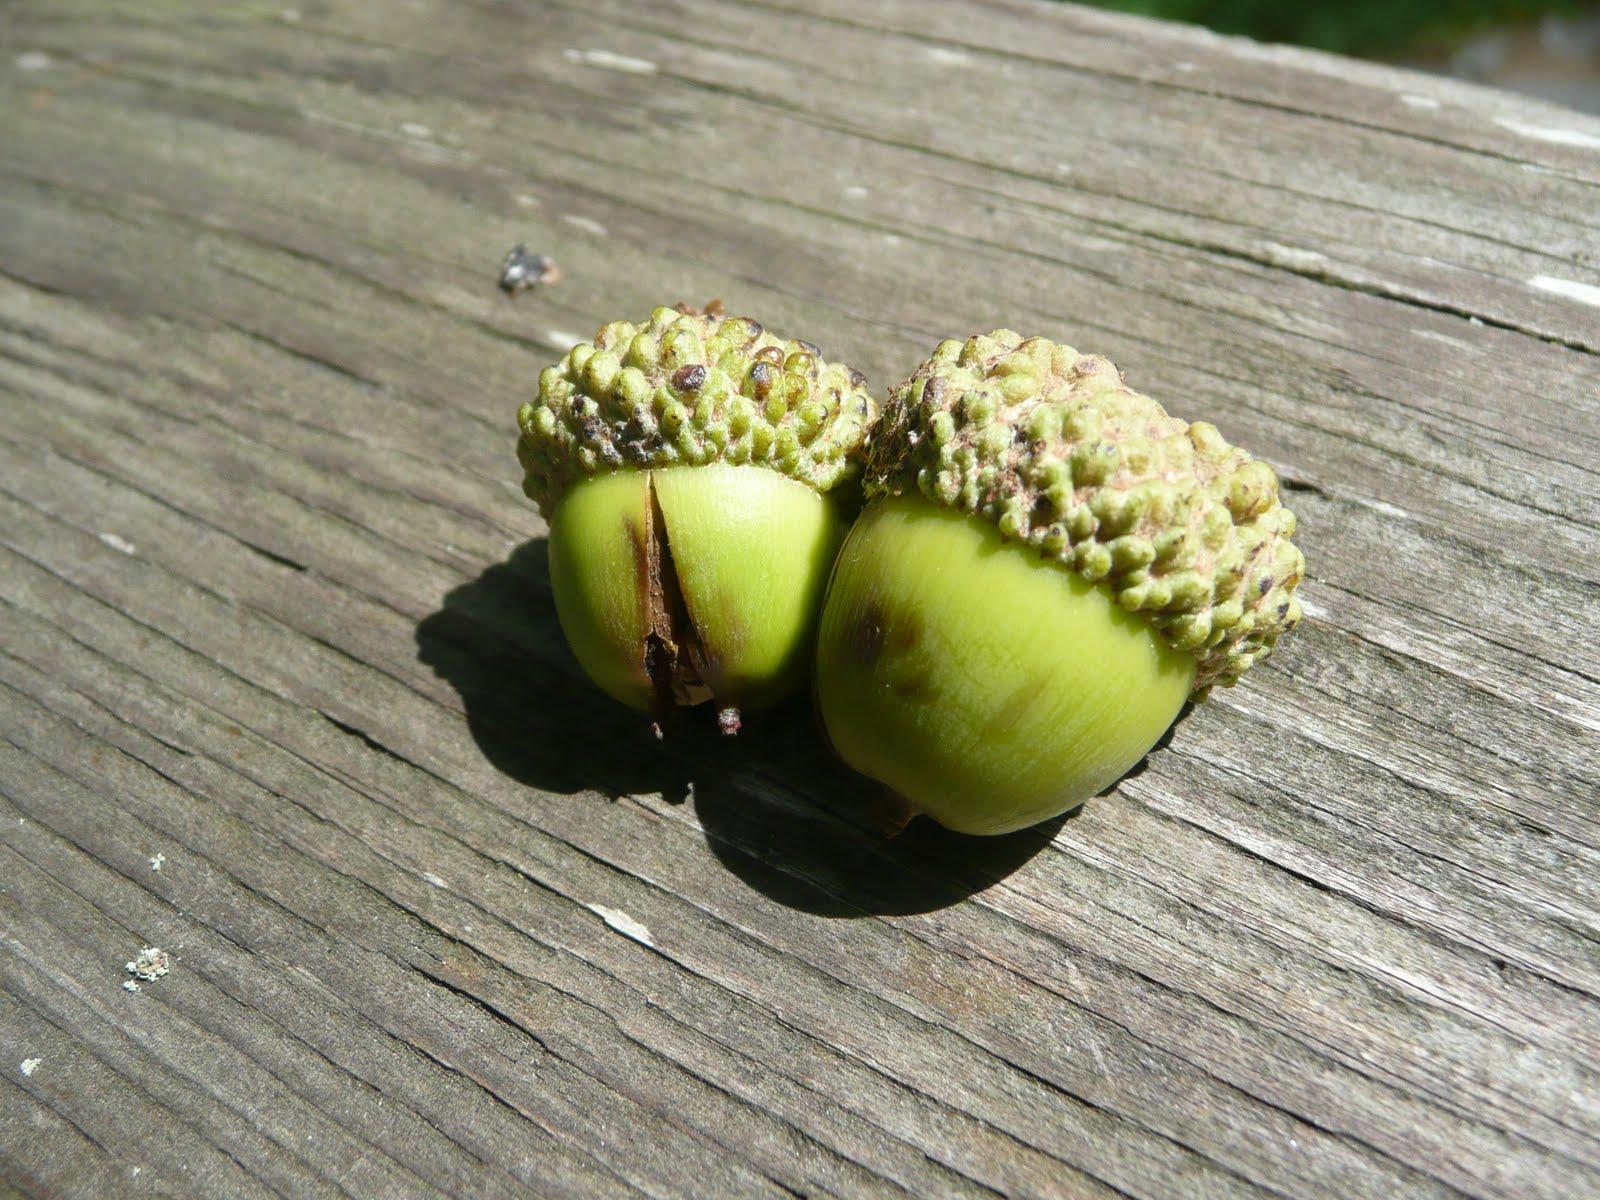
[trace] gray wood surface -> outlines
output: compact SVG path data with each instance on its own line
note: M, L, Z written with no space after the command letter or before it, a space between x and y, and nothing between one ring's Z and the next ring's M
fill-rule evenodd
M1600 1185L1600 122L1505 94L1078 9L1016 0L578 2L39 0L0 8L0 1191L32 1196L587 1196L1586 1197ZM921 827L886 845L861 828L872 790L822 759L803 704L749 724L734 747L691 730L662 745L583 682L553 623L538 514L519 496L512 415L544 364L603 320L716 296L890 384L940 339L1006 324L1113 356L1136 385L1278 465L1302 522L1308 621L1272 662L1189 716L1144 771L1066 822L977 845ZM556 257L566 277L511 304L493 288L499 257L516 241ZM130 992L123 965L149 944L171 953L171 973Z

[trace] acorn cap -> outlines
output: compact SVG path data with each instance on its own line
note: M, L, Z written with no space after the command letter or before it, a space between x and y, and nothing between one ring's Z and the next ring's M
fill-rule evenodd
M1301 618L1293 593L1303 574L1303 556L1291 542L1296 518L1280 503L1273 469L1225 441L1213 425L1173 418L1156 402L1130 389L1111 361L1042 339L1000 329L988 335L942 342L928 361L893 391L869 453L864 484L868 500L914 490L937 504L995 521L1004 537L1026 544L1112 591L1123 608L1143 613L1161 637L1198 663L1192 695L1201 698L1213 684L1231 685Z
M643 326L619 320L601 327L592 343L580 343L540 375L539 399L521 405L518 455L525 471L524 490L549 518L568 484L597 473L630 467L653 468L720 462L768 467L825 493L859 472L859 453L878 412L860 373L844 365L827 363L813 344L776 337L751 318L722 315L714 304L706 312L659 306Z

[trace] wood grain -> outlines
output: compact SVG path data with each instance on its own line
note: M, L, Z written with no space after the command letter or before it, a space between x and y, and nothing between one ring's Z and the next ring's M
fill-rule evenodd
M1595 119L1455 83L1033 0L334 3L55 0L6 8L0 35L0 1049L0 1190L24 1195L1600 1197L1600 142ZM518 491L512 413L543 365L606 319L714 295L890 384L941 339L1008 324L1113 356L1136 385L1278 465L1304 530L1308 622L1268 665L1189 715L1143 770L1069 820L978 845L922 827L885 844L864 829L872 790L826 760L802 704L748 724L736 747L691 727L662 744L585 684L553 621L539 518ZM516 241L557 258L565 278L512 304L493 288L497 262ZM148 944L172 953L172 973L128 992L123 964Z

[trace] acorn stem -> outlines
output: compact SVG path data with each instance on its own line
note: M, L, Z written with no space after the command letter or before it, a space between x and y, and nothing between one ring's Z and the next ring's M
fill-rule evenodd
M909 825L919 814L919 810L904 796L890 788L883 788L871 812L869 820L872 828L886 840L891 840L901 835Z

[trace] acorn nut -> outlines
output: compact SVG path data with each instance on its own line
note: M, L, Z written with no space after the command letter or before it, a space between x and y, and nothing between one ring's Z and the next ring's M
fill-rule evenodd
M1301 618L1293 593L1304 572L1292 513L1281 505L1273 470L1230 444L1208 423L1187 424L1129 387L1109 360L1001 329L965 342L947 341L891 395L868 454L864 480L867 508L851 530L835 565L819 632L815 691L826 733L847 764L887 785L908 807L960 832L997 835L1068 811L1121 777L1151 749L1188 701L1235 681Z
M541 373L538 399L521 405L519 453L527 496L537 502L549 525L549 570L560 624L581 666L602 689L625 704L661 717L674 706L714 702L723 732L737 732L741 709L775 702L804 682L829 569L846 529L836 490L859 477L861 453L878 411L858 371L825 361L814 345L779 338L749 318L724 316L715 304L703 312L661 306L643 325L613 321Z

